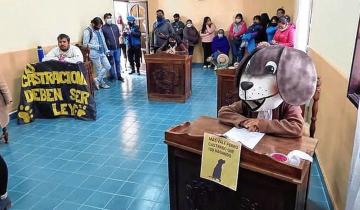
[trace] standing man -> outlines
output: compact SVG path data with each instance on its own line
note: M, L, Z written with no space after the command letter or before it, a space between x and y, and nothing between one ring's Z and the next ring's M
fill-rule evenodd
M181 39L182 41L183 39L183 30L185 26L185 25L180 19L180 15L177 13L173 15L174 21L172 24L172 26L177 37Z
M151 43L151 48L152 48L154 52L156 52L158 48L162 46L168 39L170 35L174 34L174 30L172 26L164 17L164 11L160 9L156 12L157 17L157 21L153 24L153 29Z
M42 61L56 60L59 61L72 63L83 62L83 56L80 49L79 48L75 46L70 44L70 38L68 35L64 34L60 34L57 38L58 42L58 47L53 48L43 59Z
M129 30L124 32L124 36L126 36L127 43L128 47L128 58L131 68L131 72L128 74L132 74L135 73L135 64L136 62L136 66L137 74L140 75L140 68L141 48L141 33L139 28L140 27L135 24L135 19L132 15L127 17L128 22Z
M95 85L96 89L102 88L107 89L111 87L104 82L105 74L112 68L106 56L110 54L110 52L107 47L103 33L101 29L103 22L100 17L96 17L91 21L91 25L84 30L83 35L83 45L89 48L90 52L89 56L95 67L96 68L97 76L94 80Z
M121 62L120 58L121 58L120 37L121 36L120 31L117 25L112 23L112 17L111 13L105 13L104 16L105 25L102 27L102 31L104 35L107 47L110 51L109 61L111 66L110 77L110 79L116 79L122 81L120 82L124 82L124 80L121 75Z

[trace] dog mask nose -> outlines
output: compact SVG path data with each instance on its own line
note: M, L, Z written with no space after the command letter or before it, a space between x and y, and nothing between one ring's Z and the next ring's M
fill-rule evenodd
M241 85L241 89L246 91L247 90L248 90L253 87L254 84L251 82L243 81L245 82L241 82L240 87Z

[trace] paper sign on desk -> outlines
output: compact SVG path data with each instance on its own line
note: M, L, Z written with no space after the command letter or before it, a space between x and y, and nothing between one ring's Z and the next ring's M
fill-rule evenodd
M245 146L250 149L253 149L258 143L265 134L263 133L255 132L251 132L244 128L239 129L239 128L234 127L224 134L224 136L234 141L239 142Z
M212 181L236 191L237 187L239 164L240 160L241 144L219 136L211 134L205 133L204 136L202 155L201 168L200 177Z

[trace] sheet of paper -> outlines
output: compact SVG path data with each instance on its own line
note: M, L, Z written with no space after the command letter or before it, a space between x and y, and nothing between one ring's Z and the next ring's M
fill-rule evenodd
M254 132L250 132L246 129L242 128L240 129L235 127L233 128L224 134L225 137L230 139L234 141L240 142L243 145L250 149L253 149L258 143L265 134L264 133Z

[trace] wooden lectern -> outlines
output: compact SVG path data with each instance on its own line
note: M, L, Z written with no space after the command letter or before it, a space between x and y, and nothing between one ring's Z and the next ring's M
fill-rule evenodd
M236 87L236 70L234 69L224 69L216 71L217 77L217 112L223 106L231 105L233 103L240 100L238 92L238 90Z
M151 100L174 101L179 102L185 102L187 98L191 95L192 88L191 87L191 82L192 78L191 71L191 56L187 55L176 55L164 53L158 53L156 54L151 54L145 55L146 67L147 84L148 98Z
M168 145L170 204L171 210L285 210L302 210L306 209L307 192L310 170L310 162L306 161L302 161L298 167L276 161L268 155L276 152L286 154L293 150L301 150L313 156L317 141L316 139L305 137L294 139L290 139L268 136L264 136L263 138L253 150L242 147L237 191L233 191L216 183L200 178L200 169L203 138L204 132L216 134L228 131L230 127L219 123L217 119L206 117L201 117L193 122L187 122L169 129L165 134L165 141Z

